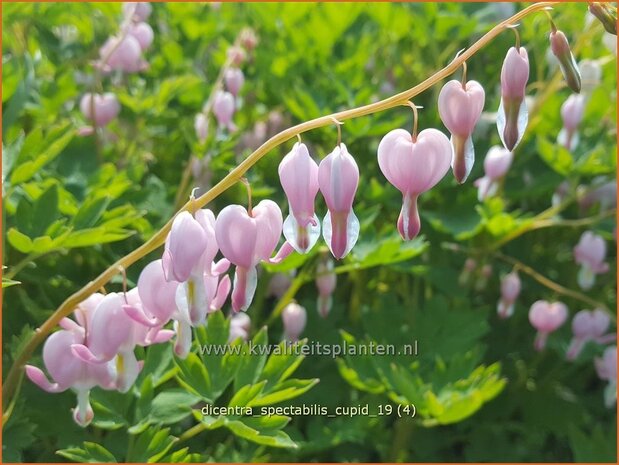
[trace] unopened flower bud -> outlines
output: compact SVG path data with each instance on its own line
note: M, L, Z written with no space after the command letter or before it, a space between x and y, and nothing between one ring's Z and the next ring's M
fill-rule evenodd
M205 141L208 135L208 117L203 113L198 113L195 117L194 123L194 127L196 134L196 136L201 143Z
M285 307L282 313L282 318L284 329L284 335L287 340L294 342L298 340L305 327L307 319L307 314L305 308L293 302Z
M244 49L238 46L232 46L228 48L227 53L228 58L233 65L239 66L245 62L247 55Z
M241 44L246 50L250 52L254 50L258 44L258 38L255 33L253 29L247 28L241 32L240 40Z
M511 47L506 55L501 72L501 100L497 117L497 128L503 144L507 150L513 151L520 141L528 123L528 113L525 98L525 90L529 75L529 63L527 51L524 47Z
M231 94L236 97L244 83L244 76L242 71L238 68L230 68L226 70L224 77L226 87Z
M514 271L506 275L501 282L501 298L497 307L497 312L501 318L507 318L513 315L515 301L520 293L521 289L521 282L517 272Z
M235 109L235 104L234 97L231 93L223 91L219 91L215 94L213 106L213 113L217 120L220 127L224 127L231 131L235 130L235 126L232 120Z
M237 314L233 315L230 321L229 332L229 342L232 342L238 338L240 338L243 340L248 340L251 326L251 319L246 313L242 312Z
M584 290L588 290L592 288L595 282L595 276L598 274L603 274L609 271L609 265L604 261L606 257L606 244L603 238L590 231L585 231L581 237L573 252L575 261L581 268L578 274L578 284Z
M609 408L616 404L617 396L617 346L611 346L606 349L602 357L595 359L595 368L600 379L608 381L609 383L604 393L605 405Z
M555 30L550 33L550 39L551 49L553 53L558 59L563 76L569 88L574 92L579 93L581 89L581 78L579 69L570 48L567 38L563 32L559 30Z
M477 266L477 261L472 258L467 258L465 262L461 273L458 281L460 285L466 285L469 281L472 274L475 270Z
M591 2L589 5L589 12L595 16L602 24L604 28L607 32L616 36L617 34L617 10L614 6L607 2Z
M563 127L558 136L558 142L569 150L574 150L579 142L579 137L577 131L579 125L582 120L584 113L585 102L585 96L572 94L568 98L563 104L561 108L561 114L563 122Z
M151 15L152 11L152 7L149 2L125 2L122 6L123 15L128 19L139 21L145 21Z
M108 93L102 94L94 94L88 93L83 96L80 102L80 110L85 117L92 122L95 127L101 127L105 126L115 119L119 113L121 108L116 96L112 93Z

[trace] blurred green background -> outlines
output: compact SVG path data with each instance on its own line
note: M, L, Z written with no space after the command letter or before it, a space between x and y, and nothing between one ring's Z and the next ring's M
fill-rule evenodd
M587 228L606 238L611 268L586 295L614 311L616 305L615 220L596 206L586 212L577 202L579 186L616 179L616 57L605 43L602 25L586 20L586 4L562 3L551 11L555 23L569 38L577 58L597 61L602 79L588 95L578 148L571 153L555 144L562 124L559 109L570 93L548 55L548 21L541 11L522 20L518 30L531 62L529 126L499 195L479 203L473 181L483 175L483 155L500 141L492 117L499 104L500 68L515 35L506 30L467 63L469 79L480 81L486 90L486 112L474 135L477 161L468 182L459 187L450 172L436 188L420 197L421 236L408 244L401 241L395 226L402 198L377 169L376 148L382 136L395 127L411 128L411 111L403 107L345 122L341 137L360 167L361 180L354 207L361 224L360 240L349 257L337 264L338 284L330 317L321 320L316 311L315 266L326 248L323 241L307 256L294 255L281 265L263 267L255 300L249 311L254 335L267 323L270 342L279 342L282 330L277 314L292 297L309 311L305 337L323 342L374 341L399 345L420 341L417 357L307 357L294 372L296 378L321 380L281 404L319 404L327 406L416 404L417 417L297 417L274 424L246 424L236 419L183 441L175 440L197 423L190 411L199 399L179 394L178 367L167 345L148 348L150 362L130 394L93 392L96 422L82 430L71 420L72 393L49 395L25 380L10 420L4 426L3 461L96 461L616 461L616 411L603 406L604 381L598 379L592 362L604 349L591 343L574 363L564 361L571 335L569 322L552 336L544 353L533 351L534 330L526 318L530 304L538 299L562 300L573 314L590 305L549 289L522 272L523 289L512 318L503 322L495 315L501 277L513 268L496 253L519 260L566 288L578 290L572 248ZM456 53L526 4L255 3L243 4L155 3L148 22L156 33L153 45L144 54L149 69L138 73L104 76L100 88L115 93L123 110L96 138L80 136L77 130L86 125L78 100L95 85L93 63L104 40L117 32L122 15L120 3L4 3L2 19L3 264L6 276L20 283L3 289L3 378L19 348L64 299L151 236L172 216L194 185L203 193L269 136L293 124L381 99L414 86L447 64ZM231 44L244 26L253 28L260 42L241 67L245 75L234 134L218 131L211 117L209 138L201 144L194 133L194 119L208 97ZM276 171L281 158L293 145L291 140L272 152L247 173L255 199L271 198L288 211ZM444 129L435 107L441 82L413 100L420 106L419 127ZM330 152L338 139L335 126L302 135L316 161ZM552 227L535 228L558 186L567 180L567 203ZM246 204L245 186L238 184L207 206L217 212L230 203ZM270 278L296 269L291 287L281 300L268 294ZM465 259L471 255L479 266L466 283L459 281ZM126 271L133 285L143 265L160 255L160 250ZM224 406L240 387L237 378L216 401ZM323 199L316 204L319 218L327 212ZM159 403L140 403L148 391ZM120 274L106 289L121 289ZM568 220L594 218L580 227ZM492 267L486 278L480 273L484 264ZM211 327L227 332L225 321ZM39 350L32 363L42 366Z

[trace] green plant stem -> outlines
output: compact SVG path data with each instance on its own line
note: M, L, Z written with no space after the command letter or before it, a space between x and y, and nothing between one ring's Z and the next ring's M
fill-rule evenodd
M207 429L206 424L202 422L200 422L187 430L180 435L175 443L177 445L182 442L186 441L192 438Z
M302 133L333 124L333 118L343 121L380 112L406 104L412 98L430 88L459 69L464 61L468 60L501 33L506 30L506 26L514 24L531 14L554 5L554 2L540 2L529 6L494 27L448 65L416 86L378 102L324 116L293 126L271 137L207 192L195 200L187 201L177 213L193 208L202 208L220 195L237 182L248 170L273 149ZM160 230L141 246L116 262L92 281L66 299L50 317L41 325L14 360L3 385L3 405L8 405L16 392L17 383L24 366L36 348L41 344L62 318L68 316L78 304L107 283L118 273L119 267L127 268L138 260L162 245L172 225L175 215Z
M11 268L11 270L4 274L4 278L11 279L16 276L19 272L29 264L40 257L45 255L45 253L38 254L36 253L29 254Z

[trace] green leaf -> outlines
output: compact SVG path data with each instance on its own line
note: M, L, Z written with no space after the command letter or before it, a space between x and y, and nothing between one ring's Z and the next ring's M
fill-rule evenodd
M64 131L64 133L54 140L47 140L51 137L47 137L44 151L37 156L34 160L28 161L16 167L11 176L11 184L17 184L27 181L44 166L58 156L69 143L75 135L75 130L70 127ZM50 133L55 136L55 131Z
M31 239L27 236L14 228L10 228L7 234L7 238L10 244L17 250L21 252L26 254L32 252L33 248L33 243Z
M98 444L90 442L83 442L83 448L71 448L58 450L57 454L68 459L76 462L91 463L116 463L118 462L111 452L110 452L102 446Z
M108 230L104 227L96 227L72 232L68 235L63 244L64 247L69 248L87 247L95 245L123 240L134 234L134 232L122 229L114 230Z
M566 176L570 174L573 168L574 162L572 155L566 148L558 144L554 144L543 137L539 137L537 140L537 149L539 154L542 159L549 167L562 176Z
M36 200L33 206L32 212L31 231L34 236L38 236L43 234L51 224L55 222L59 215L58 202L59 204L58 186L54 183L44 192Z
M74 228L79 230L93 227L101 217L112 199L108 196L91 199L84 202L73 219L72 224Z
M316 385L320 381L317 379L307 379L303 380L297 379L290 379L292 380L287 380L277 385L271 390L266 393L257 396L248 402L248 406L255 407L265 406L275 404L298 397L303 394Z
M201 359L194 353L190 352L184 360L178 359L175 360L179 370L177 377L182 386L183 386L191 392L199 396L205 401L212 404L215 400L212 396L212 389L211 380L208 372Z
M151 427L138 435L133 447L130 451L127 457L127 462L142 463L151 463L159 461L170 449L177 439L169 435L169 428L159 429Z
M266 380L254 385L247 385L243 387L237 391L229 402L228 405L232 407L237 406L246 406L261 393L263 389L266 384Z
M149 417L153 422L159 422L163 424L171 424L179 422L191 414L191 406L197 403L201 399L198 396L180 389L170 389L159 394L153 399L150 412Z
M260 376L260 380L267 380L267 390L284 381L295 371L304 359L304 355L297 355L299 351L292 347L288 347L288 341L282 341L274 349L269 357L263 370ZM296 346L305 345L305 340L293 343Z
M258 380L266 362L268 355L267 350L265 350L268 343L267 329L265 325L254 337L252 343L256 349L257 355L250 354L248 349L243 357L235 377L234 386L237 391L243 387L243 386L255 384Z
M238 436L258 444L282 448L296 448L298 447L290 438L286 433L280 430L268 430L260 431L245 423L247 419L243 418L236 421L228 421L225 426Z
M10 279L4 278L3 276L2 281L2 288L5 288L20 284L21 284L21 282Z

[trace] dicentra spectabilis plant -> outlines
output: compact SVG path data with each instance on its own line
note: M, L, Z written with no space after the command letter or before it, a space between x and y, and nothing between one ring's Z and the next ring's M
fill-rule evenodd
M416 135L416 114L415 117L415 127L412 134L403 129L395 129L383 137L378 147L378 161L380 169L389 182L397 188L403 194L403 204L397 224L401 237L406 240L410 240L417 236L421 228L421 224L417 206L417 200L419 195L431 189L445 176L451 164L453 151L451 143L443 133L435 129L425 129Z
M582 310L575 314L572 323L573 338L569 346L566 356L567 360L573 360L577 358L584 346L589 341L593 341L599 343L604 343L610 338L611 342L616 335L611 334L607 335L605 334L609 327L610 323L610 317L606 312L600 309L596 309L592 311L586 310Z
M358 239L360 226L359 221L354 212L352 207L359 180L359 170L354 158L348 151L345 144L338 142L338 146L326 157L321 161L318 170L318 185L327 205L328 211L323 221L323 237L333 255L336 259L342 259L348 254Z
M500 318L508 318L513 315L515 302L519 295L521 290L521 282L517 272L513 271L502 278L501 283L501 297L497 306L497 312Z
M289 213L283 225L283 232L286 239L298 253L306 253L314 246L320 235L320 224L314 210L315 198L319 190L318 175L319 169L318 165L311 157L305 144L297 141L292 149L283 159L279 166L278 170L280 181L289 203Z
M513 151L520 141L528 124L528 112L525 97L526 86L529 76L529 62L527 50L518 44L509 49L504 61L501 73L501 102L498 110L497 121L498 132L505 148L509 151Z
M568 310L565 304L561 302L555 302L551 303L543 300L539 300L532 305L529 311L529 320L533 327L538 330L534 343L534 348L539 351L543 350L546 344L549 334L555 331L564 324L568 316Z
M461 184L465 182L473 166L475 158L472 136L473 131L482 113L485 101L485 93L483 87L476 80L466 81L466 73L464 71L462 81L452 80L446 83L441 90L438 99L438 109L441 119L451 134L451 143L453 147L453 158L451 164L455 179Z
M359 166L339 136L337 146L318 165L299 136L331 121L342 121L407 104L414 110L413 130L393 129L380 140L377 151L378 165L386 180L402 193L402 205L397 222L398 233L406 241L419 236L421 222L417 204L419 196L435 187L451 168L458 184L463 184L472 170L475 158L472 137L485 105L485 90L479 82L466 79L466 69L461 80L449 80L440 90L436 109L451 138L435 128L417 132L417 108L409 101L420 92L414 88L383 101L300 124L275 136L284 124L280 111L265 112L235 147L237 158L247 157L217 187L198 199L193 197L144 248L150 253L163 244L161 259L151 261L140 272L136 287L127 291L127 278L122 292L94 293L74 309L61 307L48 326L62 328L48 337L43 348L43 362L51 381L41 369L27 364L26 376L47 392L76 391L78 400L72 416L79 425L86 426L94 419L88 396L94 387L129 393L143 367L141 347L170 342L177 371L163 381L184 375L177 367L188 366L198 356L197 342L209 341L212 321L226 321L221 312L230 294L231 311L228 329L221 340L235 345L250 339L252 322L247 314L256 293L260 263L276 264L294 251L304 255L303 267L291 287L293 273L267 267L266 273L273 273L266 295L278 299L272 317L281 311L284 340L299 341L308 320L306 309L294 301L297 284L315 280L318 314L325 319L330 313L337 281L333 260L319 252L311 253L321 235L321 224L315 210L316 195L321 191L328 210L322 224L322 235L332 255L339 260L349 255L360 236L360 221L352 210L360 179ZM579 311L572 320L573 338L566 354L569 361L578 357L586 343L608 344L616 339L615 333L607 333L610 323L604 304L547 280L522 262L501 254L498 248L520 233L521 219L503 210L511 199L507 196L476 206L488 233L483 239L499 237L496 243L472 242L472 247L452 249L470 255L457 282L468 285L474 275L476 296L494 282L492 260L499 259L511 264L514 270L501 278L497 316L510 318L521 292L520 271L560 294L591 302L600 309ZM80 110L95 130L105 127L120 114L120 103L135 99L131 92L102 92L101 77L111 75L111 82L128 86L125 74L146 70L145 50L154 49L154 29L146 22L152 9L149 3L124 4L121 27L100 47L94 86L80 98ZM195 186L219 151L210 144L233 139L235 112L262 92L241 97L246 76L240 66L253 63L258 39L252 30L243 30L226 52L226 59L210 88L210 95L193 122L198 148L207 154L192 154L185 192ZM520 144L528 122L526 88L529 77L529 58L517 39L517 45L508 50L501 71L501 101L496 122L502 146L491 146L484 161L484 176L475 182L480 202L497 194L513 161L515 148ZM278 165L279 179L290 209L284 221L279 205L271 199L245 206L222 204L217 216L203 206L242 178L247 170L268 152L298 135L299 139ZM582 77L564 33L552 26L550 49L557 58L569 88L584 95L571 95L560 109L564 126L557 140L571 151L576 147L585 103L601 80L600 61L582 62ZM596 275L607 272L605 239L588 230L574 249L574 261L581 266L577 282L582 289L592 289ZM569 318L566 304L538 300L529 308L529 321L537 331L534 348L542 351L549 337ZM609 382L606 395L607 406L616 399L616 347L609 347L595 363L600 378ZM578 198L584 210L599 201L602 212L615 204L616 182L605 178L603 184ZM542 227L564 221L559 215L578 180L571 177L559 187L551 214L543 218ZM613 10L595 3L589 7L609 30ZM433 218L453 232L445 219L453 214L452 206L437 202L442 211ZM97 292L118 270L118 266L84 289ZM467 60L499 32L495 28L471 47ZM498 212L519 227L497 233ZM454 72L446 69L421 85L425 90ZM146 254L140 251L118 262L127 267ZM382 90L395 85L397 72L388 71ZM264 304L252 316L257 327L268 308ZM212 116L220 127L216 137L208 137ZM403 247L407 252L428 244L420 239ZM264 110L260 106L243 114L243 121ZM9 400L14 393L15 375L9 374ZM228 162L222 156L213 164L212 173ZM203 363L214 385L218 374ZM259 148L248 157L238 149ZM379 64L373 62L366 71L378 72ZM191 400L192 407L210 396L201 392L201 401ZM350 269L361 263L355 253ZM235 266L233 283L228 274L231 265ZM371 235L364 240L364 250L372 243ZM528 174L527 183L535 184L536 176ZM348 264L337 269L339 274L349 271ZM74 320L66 317L68 310L74 310ZM533 230L540 224L535 217L531 223ZM466 64L459 57L453 67ZM543 107L543 95L534 96ZM149 396L140 391L140 403ZM428 263L435 257L423 256Z
M581 266L578 275L578 283L581 288L585 290L591 289L595 283L595 275L607 273L609 269L608 263L604 261L606 257L606 243L602 237L590 231L585 231L581 237L573 252L575 262Z

